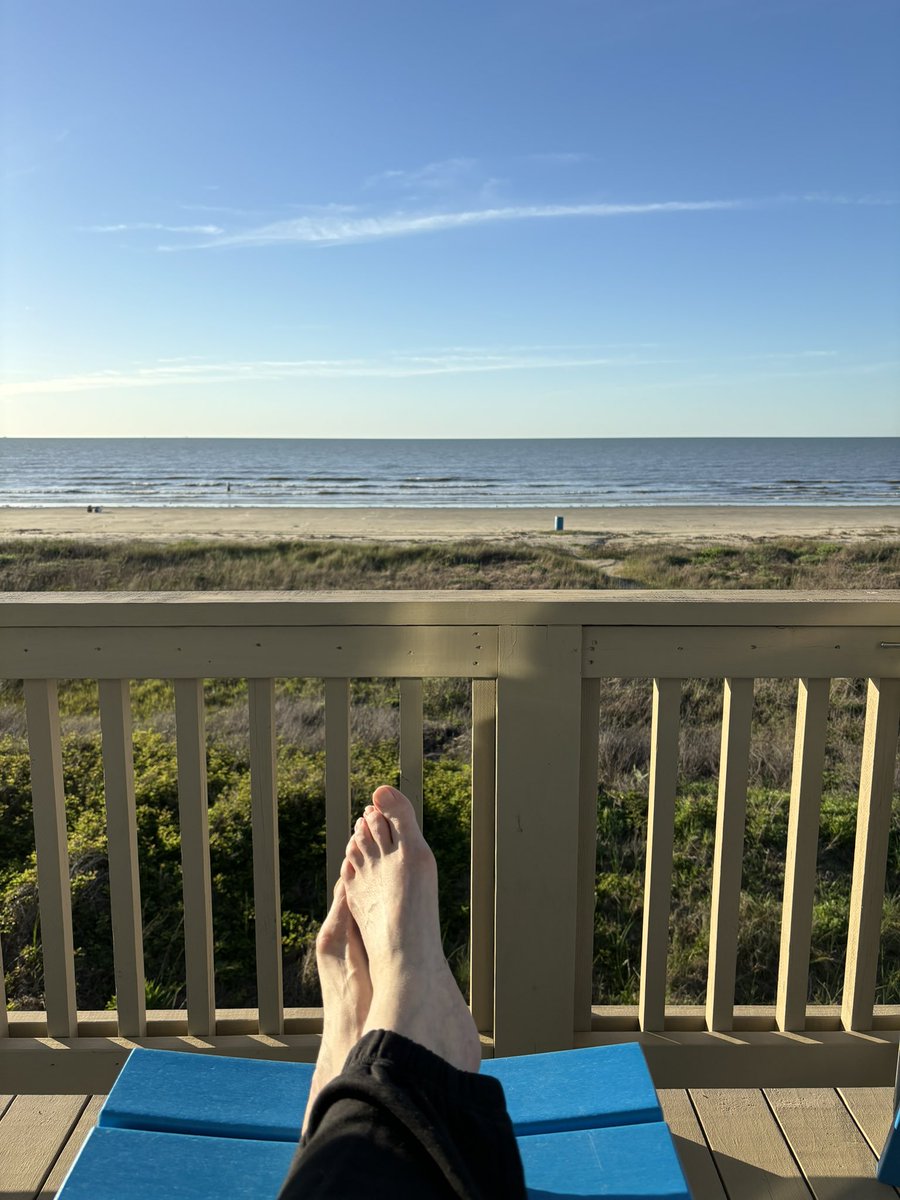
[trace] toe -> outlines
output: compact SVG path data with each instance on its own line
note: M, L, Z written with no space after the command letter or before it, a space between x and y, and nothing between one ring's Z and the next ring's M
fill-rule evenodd
M352 880L355 874L355 868L348 858L345 857L340 869L341 881L346 882Z
M383 786L376 789L373 795L373 801L375 806L391 825L393 831L400 834L401 838L419 834L419 827L412 805L406 796L394 787Z
M368 858L380 857L380 851L375 842L367 820L361 817L357 821L355 825L353 839L363 854Z
M358 868L362 866L365 860L365 856L361 847L354 834L348 843L345 852L345 861L349 861L353 867Z
M364 814L365 821L375 844L382 853L388 852L392 845L391 826L384 816L375 808L370 806Z

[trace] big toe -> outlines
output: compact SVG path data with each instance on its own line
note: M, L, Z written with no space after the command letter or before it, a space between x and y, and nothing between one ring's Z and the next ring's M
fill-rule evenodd
M415 813L410 801L401 791L389 786L380 786L373 794L373 804L388 821L394 831L400 835L401 839L421 835Z

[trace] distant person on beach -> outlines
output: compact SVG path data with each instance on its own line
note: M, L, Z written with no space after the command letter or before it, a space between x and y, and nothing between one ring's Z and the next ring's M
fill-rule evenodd
M444 1198L525 1200L524 1174L500 1082L478 1074L481 1058L477 1027L443 956L439 920L436 864L408 799L393 787L378 787L348 843L330 910L316 940L316 954L323 999L323 1035L312 1083L299 1147L278 1200L314 1198L393 1200Z

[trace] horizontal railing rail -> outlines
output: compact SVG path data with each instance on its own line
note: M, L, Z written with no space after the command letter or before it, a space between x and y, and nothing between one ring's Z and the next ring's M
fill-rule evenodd
M399 689L399 779L423 819L423 680L450 676L472 682L472 784L469 1000L487 1054L517 1054L633 1037L643 1041L659 1082L766 1082L886 1083L900 1034L900 1010L874 1006L900 713L900 593L388 593L344 594L11 595L0 600L0 678L23 682L31 769L45 1011L0 1013L0 1070L21 1090L57 1090L76 1078L96 1091L134 1043L289 1057L314 1057L321 1025L317 1011L285 1009L282 973L275 681L291 677L324 679L326 859L328 879L336 878L350 829L350 683L354 679L395 678ZM599 730L604 680L653 680L639 999L633 1010L592 1005ZM184 912L186 1007L183 1012L146 1012L129 680L173 680ZM754 679L796 679L798 692L776 1004L735 1008L735 986ZM216 1011L203 680L247 679L257 1009ZM98 680L117 1012L100 1014L77 1011L58 680ZM706 1007L686 1009L666 1001L682 689L692 679L720 680L723 691L717 817L710 903ZM839 1008L806 1004L830 680L868 679L844 982Z

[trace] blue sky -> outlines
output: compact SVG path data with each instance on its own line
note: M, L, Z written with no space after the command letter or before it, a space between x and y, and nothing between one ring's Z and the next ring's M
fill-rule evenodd
M895 0L457 0L357 0L124 4L95 0L0 0L2 221L0 432L10 435L447 436L879 435L900 433L900 157L898 147L900 8Z

